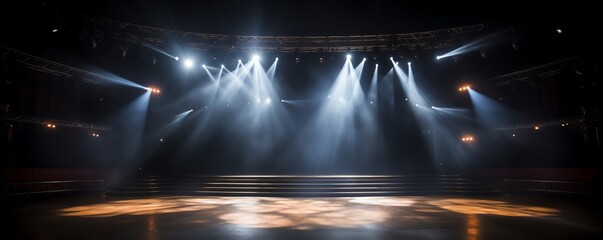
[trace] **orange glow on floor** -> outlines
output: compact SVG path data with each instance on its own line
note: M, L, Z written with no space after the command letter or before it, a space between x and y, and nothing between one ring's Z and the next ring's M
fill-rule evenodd
M476 239L478 232L478 214L484 214L515 217L534 217L555 216L558 211L554 209L535 206L519 205L501 201L459 198L423 197L354 197L308 198L250 197L153 197L111 201L104 203L92 204L61 209L58 214L62 216L93 217L138 216L143 215L172 214L177 213L184 214L196 224L228 224L245 228L272 228L311 229L335 227L342 228L370 228L372 224L381 224L393 226L412 224L418 222L439 222L438 214L460 214L467 215L468 220L467 233L470 239ZM149 217L147 222L149 232L156 228L155 218Z

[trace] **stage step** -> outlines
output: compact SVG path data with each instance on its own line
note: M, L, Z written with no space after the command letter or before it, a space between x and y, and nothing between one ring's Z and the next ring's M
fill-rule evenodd
M122 183L112 187L108 194L115 195L200 195L223 196L334 196L384 196L407 195L451 195L455 194L482 195L489 195L500 194L500 191L456 175L231 175L209 176L171 175L153 175L126 180Z

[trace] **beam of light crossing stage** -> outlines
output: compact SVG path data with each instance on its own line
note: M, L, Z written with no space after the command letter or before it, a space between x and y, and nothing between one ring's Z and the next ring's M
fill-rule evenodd
M520 120L516 118L520 117L513 111L504 105L500 102L490 98L480 93L475 90L470 88L468 91L473 107L474 106L477 117L477 119L482 126L491 127L498 127L506 124L507 122L520 121Z
M128 80L111 73L108 72L94 67L92 67L90 72L89 73L98 77L107 82L107 83L119 85L132 87L137 88L143 90L147 90L147 87L143 86L139 84Z
M141 148L143 140L145 125L146 123L147 113L151 92L145 91L144 93L125 106L115 113L113 119L114 123L113 126L118 126L122 128L124 153L124 158L128 164L135 164L134 161L138 160L138 156L141 152Z
M347 57L346 61L335 80L329 92L329 97L325 98L316 115L305 129L295 145L294 155L299 155L305 160L312 160L307 163L311 169L322 170L335 167L337 161L346 160L347 164L351 166L367 160L366 154L372 150L374 146L379 144L376 130L374 117L369 108L363 90L360 85L360 81L365 61L361 62L355 69L351 62L351 57Z
M484 48L487 47L495 45L501 42L502 38L497 37L502 33L496 33L476 40L470 43L466 44L447 53L440 55L436 56L437 61L438 60L462 54L479 50Z
M155 51L171 58L177 61L179 60L179 57L173 55L155 46L145 43L144 43L141 45L151 49Z

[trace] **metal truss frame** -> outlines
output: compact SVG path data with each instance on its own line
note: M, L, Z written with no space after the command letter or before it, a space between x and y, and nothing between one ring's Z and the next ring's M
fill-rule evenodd
M107 126L78 122L61 120L51 119L45 119L37 118L26 116L16 116L4 114L0 116L3 121L14 122L28 123L46 125L51 124L56 126L67 127L79 128L95 130L100 131L111 131L112 129L111 127Z
M437 49L473 37L477 34L482 33L485 28L482 24L471 25L430 31L396 34L361 35L339 36L261 36L216 34L180 31L148 26L101 18L84 17L94 26L105 30L106 37L133 43L142 43L165 46L168 39L176 39L183 42L183 44L194 49L205 51L215 49L233 51L284 52L338 52L388 50L404 50Z

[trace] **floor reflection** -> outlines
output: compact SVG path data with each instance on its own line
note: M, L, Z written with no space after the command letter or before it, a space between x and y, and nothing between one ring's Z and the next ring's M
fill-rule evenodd
M467 240L478 240L479 238L479 220L477 215L471 214L469 215L467 215Z
M134 215L183 214L190 214L194 217L186 218L191 222L197 224L228 224L248 228L288 228L293 229L342 228L368 228L376 226L398 226L420 222L440 222L442 214L467 215L467 229L468 239L477 239L479 231L478 215L483 214L516 217L533 217L554 216L559 212L555 209L514 204L508 202L478 199L427 197L373 197L305 198L249 197L155 197L112 201L103 203L78 206L61 209L58 214L62 216L101 217L109 217ZM155 217L148 217L148 231L153 233L156 223Z
M451 211L469 215L476 214L486 214L503 216L526 217L535 216L533 217L552 216L559 212L555 209L541 207L522 205L513 204L502 201L471 199L441 199L443 200L430 201L429 204Z

